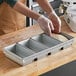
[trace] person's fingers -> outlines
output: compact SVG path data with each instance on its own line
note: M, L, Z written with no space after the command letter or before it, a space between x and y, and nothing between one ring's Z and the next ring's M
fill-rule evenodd
M42 15L42 16L39 17L37 21L39 24L41 28L47 35L51 36L52 34L52 30L54 30L54 27L51 21L47 18Z
M49 35L47 36L52 36L51 29L49 24L48 22L45 26L44 24L45 29L43 30L45 34Z
M48 31L44 31L45 34L49 36Z
M49 19L51 20L54 27L54 31L52 30L53 33L57 33L61 32L61 21L59 17L54 13L52 13L51 15L50 13ZM52 17L51 18L51 16L52 16ZM51 26L51 28L52 28L52 27Z
M43 32L49 36L52 36L52 33L50 31L47 30Z
M51 31L54 31L54 27L52 23L53 22L49 23L49 25L51 29Z
M52 27L50 27L50 23L48 23L48 32L49 36L52 36L52 31L50 30L54 30L54 29L53 25Z
M61 30L61 25L57 20L56 25L53 21L54 29L55 34L56 33L59 33Z
M60 18L58 18L59 24L59 32L61 32L61 22Z
M59 26L59 34L61 31L61 26Z

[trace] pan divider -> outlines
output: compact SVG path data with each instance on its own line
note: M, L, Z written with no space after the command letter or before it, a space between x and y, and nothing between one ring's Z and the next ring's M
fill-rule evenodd
M12 51L13 53L21 57L22 58L28 57L29 56L35 53L36 52L34 52L28 48L23 47L21 44L17 43L15 46L15 50Z
M41 43L34 40L30 38L28 41L23 41L18 43L20 44L25 48L29 48L31 50L36 53L40 52L46 49L48 49L48 47L42 44Z

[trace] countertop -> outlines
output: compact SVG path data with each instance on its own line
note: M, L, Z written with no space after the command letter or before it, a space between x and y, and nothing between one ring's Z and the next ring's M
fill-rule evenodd
M74 37L75 37L75 39L73 45L70 47L53 55L51 55L47 57L41 59L35 62L32 62L32 63L25 66L22 66L14 62L6 57L3 53L3 49L4 47L17 42L27 39L38 34L44 33L43 32L39 26L38 25L37 23L36 25L26 28L22 29L18 31L11 33L1 36L0 37L0 76L37 76L50 70L52 70L63 65L73 61L76 60L76 33L72 32L69 28L65 22L63 18L61 18L62 20L62 31Z

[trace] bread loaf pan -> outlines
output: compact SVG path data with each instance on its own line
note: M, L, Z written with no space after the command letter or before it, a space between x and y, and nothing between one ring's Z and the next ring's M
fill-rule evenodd
M20 42L10 45L6 47L4 47L4 51L3 51L6 56L16 62L20 64L20 65L24 65L34 62L32 61L37 61L37 60L47 56L50 55L54 54L60 51L61 50L62 50L70 46L71 46L72 42L73 44L74 38L73 37L69 35L64 33L60 33L60 35L62 35L67 38L67 41L63 42L56 39L52 37L50 37L44 34L41 34L33 37L26 40L24 40Z

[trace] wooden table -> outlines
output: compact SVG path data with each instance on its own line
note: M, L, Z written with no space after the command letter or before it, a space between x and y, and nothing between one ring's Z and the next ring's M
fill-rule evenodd
M1 47L0 52L0 76L36 76L43 73L48 71L51 70L52 70L58 67L68 63L72 61L76 60L76 37L76 33L73 33L69 28L65 22L63 18L62 19L62 31L63 31L74 37L75 37L75 40L72 46L66 49L55 54L44 58L39 60L36 62L34 62L25 66L21 66L7 58L3 53L2 50L3 52L2 48L6 46L14 43L28 38L41 33L43 32L40 28L39 26L27 27L29 28L24 29L11 33L7 34L3 36L0 36L0 49Z

